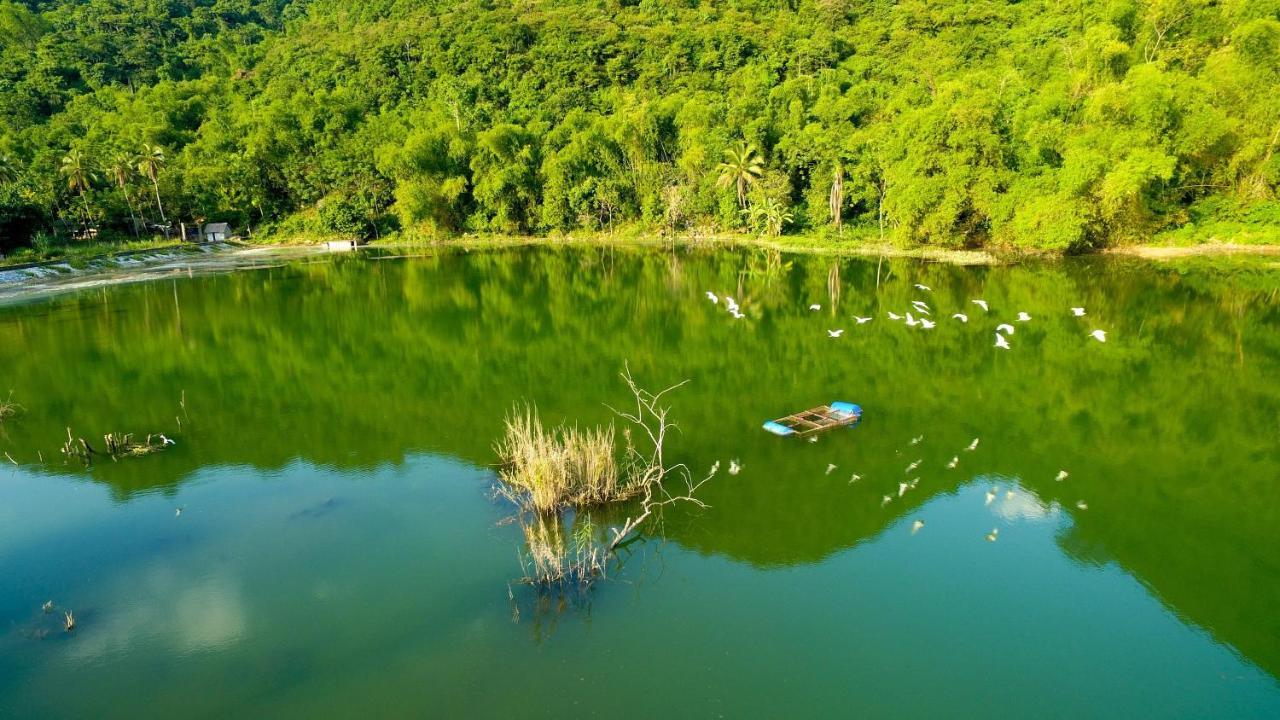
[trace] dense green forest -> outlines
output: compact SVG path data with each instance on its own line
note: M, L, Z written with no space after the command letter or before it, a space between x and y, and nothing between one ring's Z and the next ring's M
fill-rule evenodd
M805 232L951 246L989 244L1079 249L1144 239L1162 230L1280 225L1280 0L463 0L0 0L0 248L65 241L91 229L122 238L174 223L224 220L287 234L536 233L633 227L649 231Z

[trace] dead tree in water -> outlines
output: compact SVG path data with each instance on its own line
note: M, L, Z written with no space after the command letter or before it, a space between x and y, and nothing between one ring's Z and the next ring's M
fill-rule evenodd
M132 434L109 433L103 436L106 454L114 460L124 457L139 457L159 451L175 442L162 434L156 435L148 434L143 443L134 442ZM67 431L67 439L62 448L64 456L76 458L87 464L91 462L92 456L101 454L89 445L84 438L75 438L68 426Z
M627 412L611 408L620 418L628 421L642 432L648 441L648 452L637 449L632 441L631 428L624 432L628 443L626 460L630 468L639 474L639 486L643 488L640 513L627 518L622 527L610 529L614 536L607 549L611 554L649 518L664 507L680 502L689 502L701 508L709 507L695 496L696 491L714 476L714 471L695 483L692 474L684 464L666 465L664 451L667 432L677 427L668 418L670 408L660 404L663 396L687 383L682 382L654 394L638 387L628 368L621 374L635 400L635 409ZM683 494L672 494L665 483L672 477L678 478L685 488Z

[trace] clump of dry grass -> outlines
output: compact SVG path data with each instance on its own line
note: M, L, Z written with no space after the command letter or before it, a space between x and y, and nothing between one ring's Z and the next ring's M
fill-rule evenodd
M504 436L494 447L504 466L499 473L503 493L521 507L547 514L569 507L583 507L624 500L637 495L638 487L622 478L616 457L614 425L585 429L563 425L550 429L544 428L535 408L514 409L506 418Z

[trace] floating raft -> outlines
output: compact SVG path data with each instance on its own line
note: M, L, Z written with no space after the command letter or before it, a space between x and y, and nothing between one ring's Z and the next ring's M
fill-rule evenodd
M863 411L860 406L852 403L838 401L766 422L762 427L767 431L780 436L807 435L836 428L854 425L859 422Z

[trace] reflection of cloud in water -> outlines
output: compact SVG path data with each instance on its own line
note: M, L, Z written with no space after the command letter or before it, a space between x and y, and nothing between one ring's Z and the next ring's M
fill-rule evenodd
M1036 521L1057 516L1060 508L1056 502L1046 505L1034 492L1015 485L1012 498L1008 496L1006 490L1002 489L997 499L992 506L992 511L998 516L1007 521Z
M120 605L100 607L95 611L96 622L81 625L79 641L72 647L73 658L94 660L110 654L127 652L133 644L167 647L182 654L224 648L241 640L247 631L246 613L239 584L226 575L217 575L189 581L162 567L153 567L137 582L123 582L114 597L121 600Z

